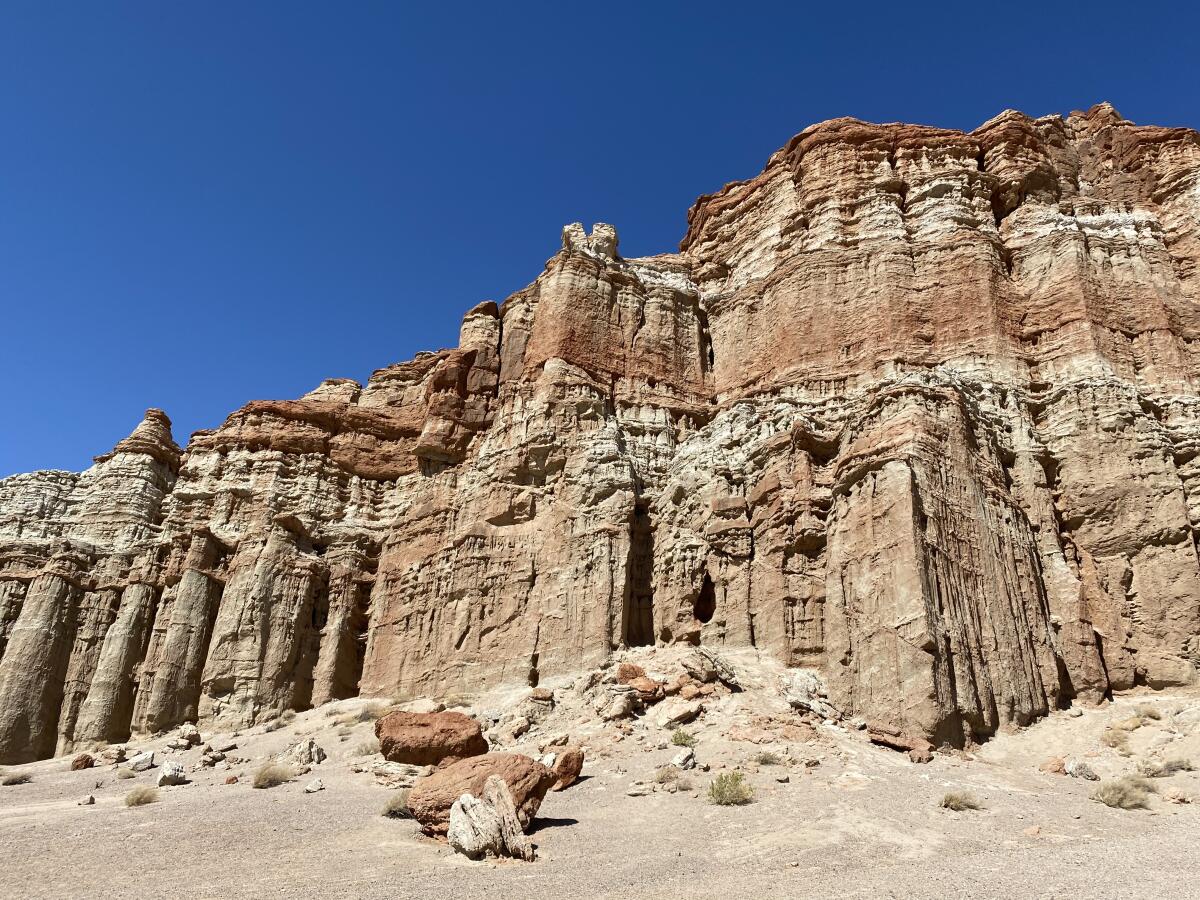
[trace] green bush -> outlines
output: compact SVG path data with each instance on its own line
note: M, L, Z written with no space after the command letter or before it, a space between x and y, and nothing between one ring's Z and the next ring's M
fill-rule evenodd
M671 739L671 743L676 746L690 748L694 748L698 743L697 739L682 728L677 728L673 733Z
M721 806L742 805L752 802L754 795L753 787L745 781L744 775L739 772L721 773L709 786L708 795L709 802Z

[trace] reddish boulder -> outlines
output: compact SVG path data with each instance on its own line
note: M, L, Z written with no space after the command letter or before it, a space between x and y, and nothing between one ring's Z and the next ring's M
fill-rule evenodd
M580 774L584 763L584 753L582 749L577 747L567 747L556 753L556 757L551 770L557 779L551 789L555 791L560 791L568 787L576 781Z
M1066 775L1066 762L1064 758L1060 757L1050 757L1039 765L1039 770L1049 774Z
M617 680L619 684L629 684L635 680L640 678L644 678L646 674L643 668L635 664L627 662L621 662L617 669Z
M527 828L545 796L558 779L552 771L540 763L524 755L503 753L487 753L450 764L417 781L408 796L408 810L428 835L445 835L448 827L451 807L464 793L480 797L489 776L496 775L503 779L511 792L522 828Z
M71 770L75 771L92 768L95 764L94 758L89 753L81 753L72 760L71 766Z
M420 713L394 711L376 721L375 731L383 755L388 761L418 766L442 764L487 753L488 745L478 722L463 713L455 712Z

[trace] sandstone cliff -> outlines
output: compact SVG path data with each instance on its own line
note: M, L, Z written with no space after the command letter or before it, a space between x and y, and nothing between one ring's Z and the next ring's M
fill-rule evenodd
M839 119L808 128L771 157L762 174L697 201L678 254L624 260L610 226L564 228L562 247L529 288L466 314L458 347L378 370L366 384L330 380L299 400L252 402L180 450L158 409L85 473L41 472L0 480L0 763L20 762L197 719L235 726L358 693L394 696L466 691L591 668L618 646L680 641L757 647L824 676L834 706L883 726L961 745L1057 706L1140 684L1163 686L1194 681L1200 661L1200 392L1200 136L1190 130L1134 126L1103 105L1063 118L1004 113L970 133Z

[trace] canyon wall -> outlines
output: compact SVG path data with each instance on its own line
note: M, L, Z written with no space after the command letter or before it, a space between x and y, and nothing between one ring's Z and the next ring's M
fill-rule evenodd
M821 674L838 709L882 726L961 746L1075 700L1095 701L1117 689L1192 683L1200 665L1200 394L1200 134L1187 130L1133 125L1104 103L1085 113L1035 119L1009 110L971 132L840 119L809 127L772 156L761 174L696 202L679 253L625 260L611 226L564 228L561 247L529 288L466 313L458 346L377 371L365 385L332 379L298 400L252 402L180 449L158 409L84 473L40 472L0 479L0 763L21 762L194 720L238 726L357 693L395 697L466 692L594 668L619 646L671 642L754 647Z

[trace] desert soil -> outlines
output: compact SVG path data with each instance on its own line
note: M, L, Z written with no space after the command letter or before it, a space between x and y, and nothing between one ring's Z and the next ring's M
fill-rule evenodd
M1200 759L1200 692L1138 693L1076 715L1060 711L1022 731L1001 735L971 753L942 752L921 766L898 752L870 745L854 727L797 721L749 692L722 697L690 731L697 736L696 758L710 769L681 775L693 789L670 792L655 782L655 773L680 751L647 718L624 725L576 720L576 735L590 750L582 781L564 792L548 794L533 830L539 861L473 863L421 834L413 821L384 818L379 811L392 792L368 772L351 771L372 736L372 722L338 726L334 714L356 710L357 699L304 713L277 731L252 730L236 737L244 764L191 771L200 751L165 755L187 763L191 784L161 789L159 803L126 809L122 799L133 785L152 784L158 769L120 780L110 766L71 772L69 756L4 770L32 774L32 782L0 788L0 897L166 897L479 898L970 897L1200 897L1200 772L1184 772L1152 781L1159 790L1146 810L1115 810L1088 798L1096 783L1038 769L1051 756L1084 759L1103 779L1132 772L1148 756ZM255 768L302 736L313 736L330 757L309 774L267 791L249 786ZM717 773L741 770L756 790L753 803L725 808L707 802L705 790ZM1126 756L1101 742L1105 729L1148 705L1160 713L1131 732ZM984 808L956 813L938 805L947 791L971 792ZM307 795L303 787L319 775L326 789ZM765 751L779 755L781 764L755 761ZM95 805L76 805L91 793Z

